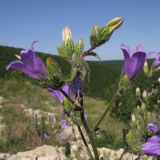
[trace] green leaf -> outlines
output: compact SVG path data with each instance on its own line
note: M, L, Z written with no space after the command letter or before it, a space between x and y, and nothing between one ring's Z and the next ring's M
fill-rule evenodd
M80 55L78 54L84 50L84 44L83 39L80 39L77 43L75 49L75 54L78 55Z

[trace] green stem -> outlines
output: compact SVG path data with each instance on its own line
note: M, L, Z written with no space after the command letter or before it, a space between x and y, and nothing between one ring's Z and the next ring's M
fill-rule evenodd
M80 115L81 116L81 120L84 128L90 140L90 142L92 146L92 147L95 157L96 160L99 160L99 157L97 148L95 143L95 139L94 139L92 134L86 122L84 115L84 111L82 111Z
M78 129L84 144L87 150L88 154L90 157L90 158L94 159L92 155L88 145L82 131L79 125L77 125L77 127ZM82 107L74 103L74 102L62 89L58 90L62 92L62 93L70 102L72 104L77 108L80 108L78 109L82 110ZM84 115L83 113L84 121L85 119ZM84 127L85 129L87 128L85 127ZM95 159L98 160L100 159ZM82 123L83 125L83 122Z
M118 89L113 96L110 102L107 106L101 117L97 123L96 124L94 128L94 131L96 131L99 126L102 122L110 109L112 107L113 103L117 98L119 91L119 89Z
M79 125L77 125L77 127L78 129L84 144L87 150L88 154L92 160L93 159L94 159L91 152L89 147L86 141L83 133Z
M127 153L128 149L129 148L125 148L120 157L118 160L122 160L123 156Z

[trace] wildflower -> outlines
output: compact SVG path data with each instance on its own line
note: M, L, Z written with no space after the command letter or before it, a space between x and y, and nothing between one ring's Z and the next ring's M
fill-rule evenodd
M58 101L62 104L64 100L64 95L60 92L62 91L56 90L55 90L49 87L48 90L49 91L53 94L52 95L56 97ZM62 88L63 91L70 97L71 96L71 92L70 88L68 84L65 84Z
M60 138L61 141L64 142L66 138L64 137L66 136L61 135Z
M145 143L141 145L142 147L141 151L145 154L150 155L160 155L160 142L159 144L160 140L160 135L157 134L158 130L157 122L153 122L155 123L150 123L148 124L148 128L154 135L150 138Z
M160 51L156 56L154 61L154 65L158 67L159 65L160 67Z
M152 133L156 133L158 130L157 122L156 121L152 123L150 123L148 124L148 128Z
M34 41L31 46L31 49L27 49L21 50L19 60L14 61L7 65L6 70L7 68L7 70L12 68L13 69L17 70L24 73L30 77L31 77L37 80L41 80L43 78L47 78L48 76L45 70L45 66L41 59L36 55L34 51L33 46L36 41Z
M142 46L141 45L135 46L137 47L133 50L131 50L128 46L124 45L122 45L121 49L122 49L124 57L124 74L127 75L127 76L129 80L133 80L136 76L142 69L143 68L146 57L146 53L143 50Z
M50 119L51 121L55 121L56 120L55 115L50 115Z
M78 96L82 97L83 95L83 91L82 86L83 88L83 82L82 81L80 72L77 72L77 74L71 83L71 88L73 88L76 98Z
M153 136L147 140L147 142L141 145L142 147L141 152L142 152L147 155L160 155L160 142L159 144L160 140L160 136L155 135Z
M69 128L70 126L67 122L67 121L63 119L62 121L61 119L61 126L65 129Z

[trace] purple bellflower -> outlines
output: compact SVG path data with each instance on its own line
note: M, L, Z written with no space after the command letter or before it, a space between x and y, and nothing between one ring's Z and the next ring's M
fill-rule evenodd
M83 90L82 86L83 88L83 83L81 77L81 73L79 72L77 72L77 74L73 80L72 81L70 87L71 85L71 87L74 91L75 96L77 97L78 96L82 97L83 95Z
M156 120L155 122L151 123L148 124L148 129L153 133L154 133L158 132L158 128Z
M49 91L53 94L52 95L56 97L60 104L61 103L62 104L64 99L64 95L60 92L62 91L56 90L55 90L49 87L48 90ZM63 91L70 97L71 97L71 90L68 84L65 84L62 88Z
M142 46L140 45L136 46L136 48L132 50L128 47L130 46L122 45L121 49L123 53L124 57L124 74L127 75L127 76L129 80L133 80L139 72L143 69L144 63L146 59L146 53L144 51Z
M159 155L160 157L160 136L155 135L153 136L147 140L147 142L141 145L142 147L141 152L142 152L147 155Z
M160 51L156 56L154 61L154 65L158 67L159 65L160 67Z
M33 46L36 41L34 41L31 46L31 49L27 49L21 50L19 60L14 61L7 65L6 69L8 70L9 69L14 69L24 73L30 77L36 79L36 80L40 80L43 78L41 77L45 78L49 77L48 76L46 72L45 71L45 66L41 59L36 55L34 51Z
M147 155L156 155L160 156L160 135L155 135L153 136L147 140L148 141L141 145L142 148L141 151L142 152ZM158 127L156 122L152 123L150 123L148 124L148 128L152 133L156 134L158 131Z
M65 119L62 119L61 122L61 126L65 129L69 128L70 126Z

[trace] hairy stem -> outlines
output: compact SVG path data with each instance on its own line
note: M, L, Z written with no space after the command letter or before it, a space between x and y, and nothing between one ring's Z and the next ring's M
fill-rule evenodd
M83 99L83 95L80 100L80 105L82 106L82 110L80 114L82 123L85 130L89 138L90 142L92 146L92 147L95 157L96 160L99 160L99 156L97 148L95 141L95 140L92 133L89 128L84 115Z
M85 138L83 133L79 125L77 125L78 130L80 134L84 144L87 150L88 154L90 157L90 158L94 159L92 155L88 145ZM82 107L74 103L74 102L61 88L60 90L65 97L70 101L70 103L74 105L75 107L80 108L81 111L82 109ZM83 116L84 118L84 113ZM100 159L95 159L98 160ZM83 122L82 123L83 125Z

